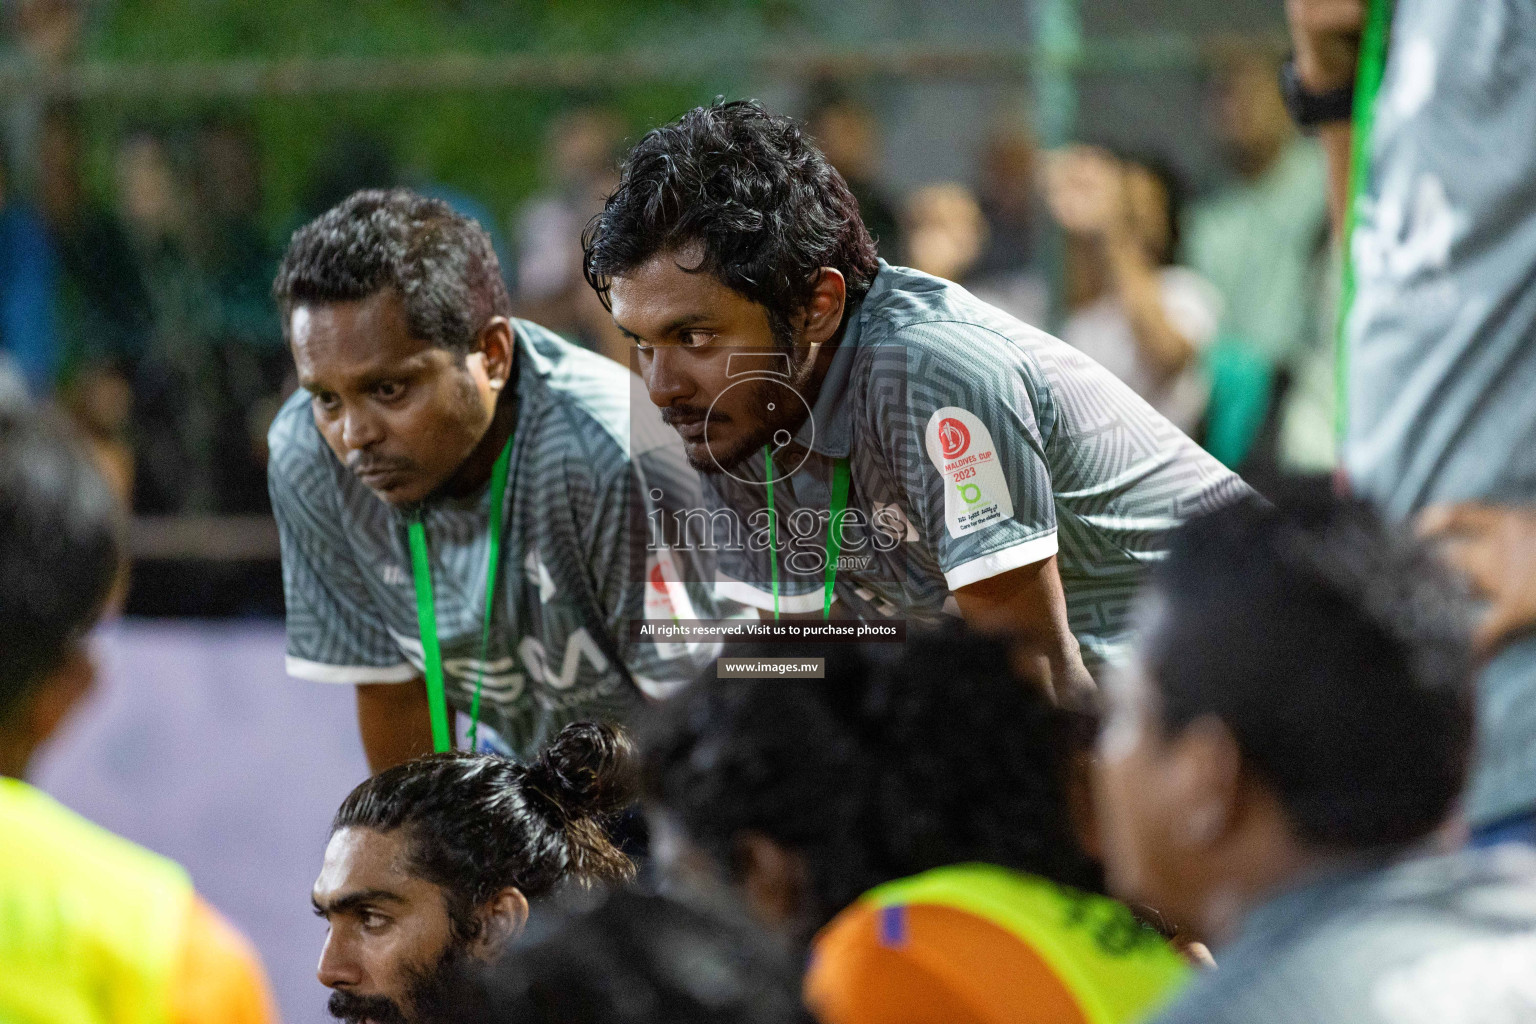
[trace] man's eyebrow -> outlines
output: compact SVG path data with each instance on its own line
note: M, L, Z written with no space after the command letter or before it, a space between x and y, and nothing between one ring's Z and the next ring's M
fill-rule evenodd
M668 324L663 330L663 335L670 335L684 328L693 326L708 319L706 315L701 313L695 313L682 316Z
M415 377L424 371L428 356L424 353L418 353L385 367L370 367L357 371L351 377L346 377L340 382L343 386L360 390L365 390L387 380L398 380ZM312 392L328 389L321 382L300 376L299 387Z
M323 906L312 894L311 901L317 913L327 916L346 913L368 904L405 903L404 898L390 891L379 889L371 889L349 893L331 901Z
M693 326L709 318L703 313L694 313L682 316L669 323L658 332L658 337L665 337L688 327ZM634 341L643 340L640 336L615 320L615 327L627 338Z

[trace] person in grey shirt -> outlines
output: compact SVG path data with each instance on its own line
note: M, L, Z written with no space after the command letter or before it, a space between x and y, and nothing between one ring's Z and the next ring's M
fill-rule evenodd
M1342 464L1351 486L1398 519L1435 507L1428 524L1454 541L1499 546L1503 530L1519 531L1521 513L1536 501L1536 286L1536 20L1528 0L1398 0L1389 7L1383 75L1374 98L1364 91L1356 117L1370 113L1370 137L1353 140L1364 157L1355 195L1347 191L1351 138L1349 122L1336 121L1321 128L1332 167L1337 212L1352 204L1355 228L1347 243L1355 287L1345 326L1346 398ZM1476 843L1516 837L1536 845L1536 634L1498 629L1500 642L1480 678L1481 736L1465 810ZM1313 98L1350 90L1362 61L1361 34L1368 7L1366 0L1289 0L1298 91ZM1508 526L1489 515L1449 516L1438 506L1479 502L1507 510Z
M718 552L721 594L771 615L806 615L930 624L949 616L1010 635L1034 676L1064 695L1088 691L1090 671L1117 659L1128 641L1128 607L1166 532L1187 517L1249 494L1247 486L1099 364L943 279L879 260L848 186L793 121L747 101L701 106L644 137L627 158L620 184L587 234L586 273L631 341L651 400L682 436L690 462L703 473L709 541Z
M1099 826L1111 890L1146 904L1211 944L1217 964L1155 1018L1156 1024L1498 1024L1536 1019L1536 854L1519 845L1451 853L1436 852L1466 776L1473 735L1471 618L1462 591L1428 546L1389 526L1359 499L1339 499L1322 479L1286 485L1272 505L1249 501L1192 521L1176 532L1137 609L1144 627L1132 667L1106 684L1108 710L1100 741Z
M616 363L568 344L535 324L515 319L486 232L442 203L404 191L357 193L295 234L273 285L302 387L283 408L270 429L269 488L281 538L290 676L356 686L363 743L376 771L432 749L427 673L429 632L436 633L447 705L463 712L480 711L492 749L527 757L573 719L621 719L643 696L660 697L691 679L717 652L717 645L632 643L628 623L639 618L714 618L711 594L684 581L710 572L702 551L673 553L644 543L647 512L698 504L698 482L674 437L641 399L630 414L637 379Z

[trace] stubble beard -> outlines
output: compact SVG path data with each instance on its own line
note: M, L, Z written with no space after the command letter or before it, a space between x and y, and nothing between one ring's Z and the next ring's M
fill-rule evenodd
M702 453L702 459L695 457L693 446L685 446L688 462L699 473L718 475L735 469L758 451L771 445L772 439L782 429L794 435L807 419L804 409L796 403L780 403L783 407L768 415L759 427L729 449L723 450L709 444L707 428L705 443L698 446ZM811 380L814 370L814 360L807 359L792 367L791 379L760 377L753 382L751 405L765 410L773 401L775 389L788 387L805 400L806 407L813 407L816 395Z

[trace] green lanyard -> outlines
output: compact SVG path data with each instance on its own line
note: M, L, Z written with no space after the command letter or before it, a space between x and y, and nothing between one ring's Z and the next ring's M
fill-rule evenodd
M408 534L429 703L429 712L435 752L451 750L452 740L449 729L442 657L435 619L434 602L424 525L419 511L409 523ZM485 608L479 661L470 715L469 749L476 748L482 688L500 558L503 512L513 441L509 437L493 468L490 482L489 551Z
M1336 437L1342 442L1347 426L1349 353L1346 328L1356 294L1356 278L1352 253L1352 238L1359 219L1361 200L1369 184L1371 144L1377 98L1383 81L1390 42L1391 24L1396 0L1370 0L1362 38L1355 88L1349 176L1349 196L1341 245L1343 276L1335 334L1336 344L1335 419Z
M838 560L842 543L840 523L847 509L851 473L849 463L845 457L834 460L834 467L826 548L827 558L824 587L824 619L829 619L834 596ZM771 448L765 448L765 457L773 606L774 620L780 617L777 532L776 516L774 509L773 461Z

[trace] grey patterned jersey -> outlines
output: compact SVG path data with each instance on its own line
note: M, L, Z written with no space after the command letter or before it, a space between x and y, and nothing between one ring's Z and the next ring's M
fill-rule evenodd
M622 717L644 694L659 696L691 679L719 652L713 645L631 644L627 621L657 615L710 618L714 612L707 588L672 585L713 572L703 553L647 551L644 519L654 494L696 508L700 489L673 431L661 424L633 374L530 323L516 321L518 413L506 499L501 559L488 656L480 660L489 550L489 488L462 500L434 500L423 510L448 701L467 712L477 677L483 670L482 717L519 756L534 752L568 720ZM288 672L298 678L337 683L402 682L421 676L423 664L405 516L377 497L335 458L314 423L307 394L299 392L286 403L270 430L270 493L281 536L288 633Z
M852 486L834 587L842 614L860 618L899 617L920 621L956 613L952 591L1056 554L1071 623L1089 665L1119 658L1127 639L1129 605L1149 563L1161 557L1164 533L1187 517L1218 507L1248 493L1244 484L1108 372L1069 346L1008 316L946 280L883 263L872 288L852 317L803 428L775 451L773 500L779 527L778 602L781 613L822 610L826 533L835 459L848 458ZM738 528L732 539L715 529L723 595L764 609L773 607L764 456L758 455L728 474L707 474L704 489L721 527ZM786 384L754 369L764 400L801 401Z
M1396 517L1408 518L1429 503L1472 500L1528 505L1536 502L1536 164L1536 9L1531 0L1397 0L1392 19L1390 47L1369 147L1368 175L1350 248L1358 288L1348 320L1347 422L1342 461L1354 488ZM1482 674L1478 685L1482 732L1466 813L1475 826L1536 810L1536 635L1525 635L1507 645Z
M1250 915L1235 943L1214 950L1219 970L1204 972L1167 1011L1154 1018L1155 1024L1509 1024L1536 1021L1536 853L1522 843L1334 875L1279 896Z

